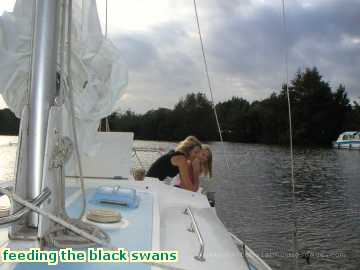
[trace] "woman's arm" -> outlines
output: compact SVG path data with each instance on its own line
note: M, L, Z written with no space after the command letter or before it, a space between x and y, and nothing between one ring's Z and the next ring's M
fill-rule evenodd
M194 191L194 187L190 179L189 171L187 162L186 157L178 155L180 156L175 156L171 158L171 163L179 168L180 182L181 187L182 187L185 189L192 191Z
M193 174L194 192L198 191L200 183L199 177L201 173L201 165L199 160L197 159L196 159L192 162Z

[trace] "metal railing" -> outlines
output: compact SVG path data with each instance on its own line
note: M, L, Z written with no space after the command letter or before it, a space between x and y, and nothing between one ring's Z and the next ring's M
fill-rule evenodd
M144 161L143 162L138 154L140 152L146 153L150 153L157 154L157 156L156 158L160 157L164 152L165 150L161 148L149 147L133 147L132 152L132 157L136 157L136 159L142 169L148 169L154 160L152 160L150 164L145 164Z
M192 212L190 208L191 207L187 207L184 212L184 214L186 214L190 216L191 220L190 227L188 230L190 232L196 233L200 245L200 249L198 255L194 256L195 259L202 262L205 261L204 254L205 247L204 243L200 230Z
M229 233L230 235L236 245L238 246L248 268L249 269L269 270L272 270L261 258L242 241L236 236L230 232Z

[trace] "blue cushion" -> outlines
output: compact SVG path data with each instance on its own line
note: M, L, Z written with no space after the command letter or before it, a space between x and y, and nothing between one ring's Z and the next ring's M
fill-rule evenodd
M104 186L96 188L96 191L90 201L93 203L109 203L114 204L125 205L129 207L130 208L136 208L138 205L138 199L136 194L136 190L132 188L120 188L119 186L113 187Z

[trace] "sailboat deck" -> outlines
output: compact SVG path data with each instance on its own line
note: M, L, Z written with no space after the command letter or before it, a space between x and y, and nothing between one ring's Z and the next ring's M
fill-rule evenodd
M96 225L107 233L111 239L110 245L117 248L124 248L129 251L144 250L152 250L156 241L153 241L153 219L154 199L152 193L145 191L137 191L139 202L138 207L132 208L122 205L96 203L91 200L96 190L95 186L86 189L87 209L110 209L120 213L122 217L121 222L110 224L102 224L96 223ZM41 269L88 269L107 269L146 270L151 269L150 265L138 263L62 263L55 266L48 265L45 263L41 263ZM66 208L67 214L71 217L75 217L79 215L82 205L81 193L78 187L70 187L66 188ZM0 236L3 236L2 241L2 247L8 247L12 250L19 249L17 250L39 247L37 242L7 241L7 227L0 229ZM1 264L0 269L39 269L39 263L20 263L18 264Z
M253 259L252 250L247 252L251 264L248 265L232 240L228 232L216 215L215 209L211 208L205 196L200 193L196 193L173 187L156 180L147 178L143 181L99 179L86 179L87 209L95 208L110 209L121 212L122 219L120 223L97 225L110 235L112 247L124 248L130 251L140 250L151 251L178 250L179 261L166 264L169 268L184 269L234 269L254 270L259 269L266 270L271 269L259 258ZM62 263L52 267L44 263L22 263L16 264L0 263L0 270L7 269L62 269L114 269L139 270L162 269L151 265L142 263ZM130 188L134 188L140 200L137 208L129 208L120 205L102 204L94 204L92 198L95 191L100 186ZM78 182L73 179L67 179L66 188L66 208L69 216L76 217L80 212L82 204L81 195ZM9 241L7 235L8 227L0 228L0 248L8 247L12 250L24 250L39 247L38 241ZM191 208L204 240L205 250L203 263L194 258L199 252L200 244L195 234L188 231L191 221L190 216L183 213L186 208Z

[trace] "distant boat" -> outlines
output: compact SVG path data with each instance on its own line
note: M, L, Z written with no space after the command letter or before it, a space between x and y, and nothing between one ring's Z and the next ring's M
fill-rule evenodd
M360 131L348 131L340 134L338 138L334 143L333 141L333 146L337 148L354 149L360 149Z

